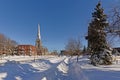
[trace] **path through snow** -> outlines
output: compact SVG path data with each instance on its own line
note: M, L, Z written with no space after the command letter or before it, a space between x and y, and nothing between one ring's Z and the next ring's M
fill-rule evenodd
M26 57L21 57L22 59L12 58L8 59L8 58L6 59L5 57L5 60L8 60L1 63L3 64L0 64L0 80L87 80L80 67L80 65L74 62L72 62L70 57L68 57L64 56L64 57L53 56L43 57L44 56L40 57L34 62L33 58L32 57L27 59L24 59ZM24 62L23 60L24 60L26 61Z
M31 57L27 56L11 56L7 57L1 59L3 60L0 60L0 80L89 80L120 80L120 62L119 64L115 64L106 66L95 66L91 65L89 61L91 61L86 57L88 56L80 56L79 59L78 64L76 61L76 57L68 57L64 56L60 57L56 56L43 56L35 57L36 61L34 61L34 57L32 55Z

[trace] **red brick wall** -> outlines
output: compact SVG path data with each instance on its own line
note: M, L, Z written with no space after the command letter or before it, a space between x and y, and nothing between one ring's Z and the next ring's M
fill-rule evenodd
M37 54L36 49L36 47L32 45L18 45L17 50L18 54L21 55L36 55Z

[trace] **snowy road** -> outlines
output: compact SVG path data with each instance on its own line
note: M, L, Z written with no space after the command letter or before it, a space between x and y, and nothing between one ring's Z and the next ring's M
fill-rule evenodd
M71 61L70 57L64 57L50 56L48 57L42 57L38 58L35 62L31 58L27 58L26 60L24 58L26 57L23 57L23 59L14 58L8 59L4 59L8 61L4 61L0 66L0 80L87 80L81 70L80 65L76 64L78 63L73 63L73 61ZM25 62L23 61L24 60L25 60Z
M34 61L34 57L24 56L15 56L13 57L6 57L1 60L0 61L0 80L120 80L120 63L115 64L106 66L102 65L103 66L94 66L88 63L91 61L87 58L87 56L80 56L78 62L76 62L76 57L68 57L64 56L60 57L56 56L45 56L35 57L36 61Z

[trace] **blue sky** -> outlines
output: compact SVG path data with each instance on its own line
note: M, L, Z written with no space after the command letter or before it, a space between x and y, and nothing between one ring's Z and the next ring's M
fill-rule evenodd
M88 44L85 42L84 37L87 33L87 29L89 21L90 23L91 17L91 13L93 12L98 0L0 0L0 33L2 33L21 44L30 44L35 45L35 41L37 36L37 27L38 23L40 24L41 28L41 36L43 45L49 49L50 51L53 50L59 50L64 49L65 45L69 38L75 38L80 37L84 45ZM106 13L109 11L112 6L120 2L119 0L101 0L101 1Z

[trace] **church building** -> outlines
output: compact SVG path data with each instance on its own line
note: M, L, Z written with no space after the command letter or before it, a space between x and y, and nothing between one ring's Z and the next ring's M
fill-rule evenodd
M36 40L35 45L37 51L37 55L42 55L43 53L43 49L41 39L40 29L40 25L38 23L38 29L37 36Z
M48 49L43 47L42 45L41 38L40 30L40 26L38 23L37 37L35 42L35 46L31 45L23 45L25 44L21 45L18 45L17 48L17 53L20 55L31 55L29 56L34 55L44 55L48 54Z

